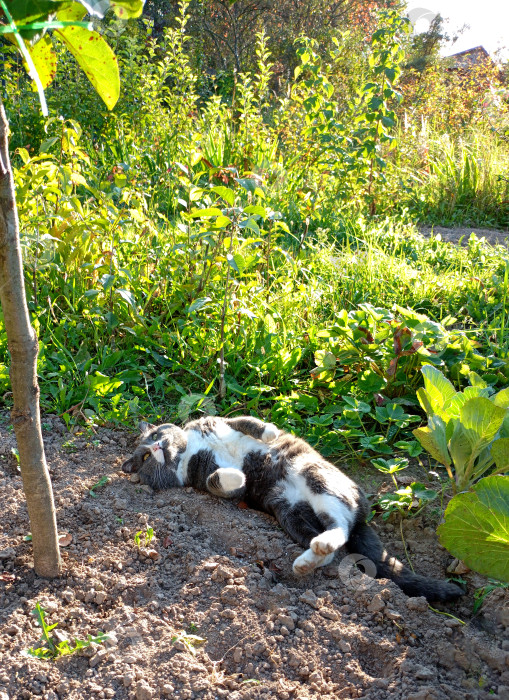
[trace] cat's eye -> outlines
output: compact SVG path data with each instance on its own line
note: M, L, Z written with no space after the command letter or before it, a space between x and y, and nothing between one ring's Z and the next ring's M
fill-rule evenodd
M151 437L153 441L156 441L158 438L158 433L153 433Z

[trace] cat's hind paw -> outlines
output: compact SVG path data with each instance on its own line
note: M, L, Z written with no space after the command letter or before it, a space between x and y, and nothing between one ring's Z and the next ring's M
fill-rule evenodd
M274 424L270 423L265 425L264 433L262 433L261 440L265 443L269 443L275 441L279 435L280 431Z
M314 571L317 566L319 559L312 551L313 550L307 549L303 554L299 556L294 560L292 568L294 573L299 576L306 575Z
M226 493L235 491L243 487L246 481L244 473L237 469L233 468L221 468L216 471L221 489Z
M310 548L301 555L295 559L292 566L294 574L301 576L309 574L313 572L317 568L325 566L329 564L333 561L335 555L335 551L325 556L317 556Z

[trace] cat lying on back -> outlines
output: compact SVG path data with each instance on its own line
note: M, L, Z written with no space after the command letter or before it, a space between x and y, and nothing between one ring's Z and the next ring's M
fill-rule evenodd
M191 486L224 498L242 498L251 505L274 516L288 535L306 550L294 560L293 569L296 574L303 575L331 562L337 550L344 545L349 552L360 554L375 563L377 578L391 578L408 596L424 596L431 601L451 601L464 593L458 585L415 574L395 558L388 555L374 530L365 523L370 509L363 492L350 478L322 457L307 442L253 417L226 418L208 417L188 423L183 429L171 424L156 426L141 422L142 433L139 446L122 467L125 472L138 472L141 481L156 489Z

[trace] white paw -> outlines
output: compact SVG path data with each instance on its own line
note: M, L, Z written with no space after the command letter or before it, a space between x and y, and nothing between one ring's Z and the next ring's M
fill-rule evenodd
M279 430L274 424L268 423L270 424L266 424L264 431L261 438L264 443L269 443L274 441L279 435Z
M319 556L326 556L334 552L345 544L346 539L343 532L338 529L333 529L335 530L325 531L311 540L310 547L315 554Z
M332 552L332 553L324 557L318 565L317 563L317 568L319 567L323 567L328 565L333 561L335 556L335 552Z
M294 560L293 565L293 572L297 575L305 575L310 573L315 570L316 567L319 566L322 559L322 557L318 557L311 551L313 550L308 549L301 555Z
M218 472L219 480L221 488L224 492L231 492L243 487L245 483L245 475L237 469L233 468L221 468L217 470Z

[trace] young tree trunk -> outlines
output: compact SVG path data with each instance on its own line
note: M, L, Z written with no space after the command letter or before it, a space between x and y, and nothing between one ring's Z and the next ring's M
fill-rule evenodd
M51 482L46 462L41 432L37 375L38 342L35 331L31 325L26 301L18 222L13 179L8 150L8 124L3 106L0 99L0 297L11 360L10 375L14 404L11 414L18 446L23 484L31 527L35 570L38 575L48 577L58 576L61 571L56 519Z

